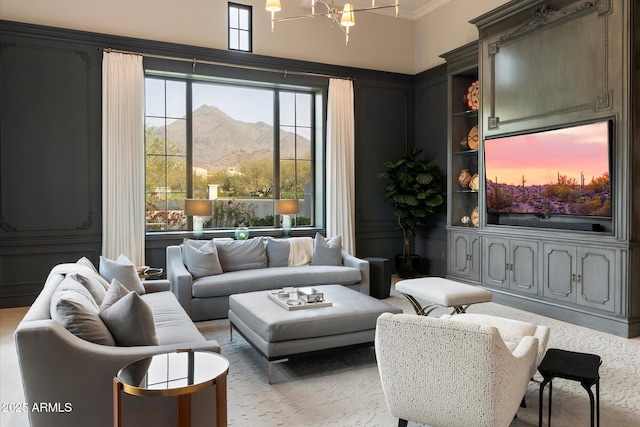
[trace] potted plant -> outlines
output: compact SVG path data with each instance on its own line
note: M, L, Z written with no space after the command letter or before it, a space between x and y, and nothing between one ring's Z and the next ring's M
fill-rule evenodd
M396 270L401 278L416 277L419 264L419 256L410 253L411 238L415 235L418 224L424 221L428 216L441 210L444 206L444 178L438 166L433 162L417 159L423 150L415 148L403 156L399 160L386 162L385 166L386 170L377 174L378 178L390 180L389 184L384 189L385 200L391 203L399 228L403 234L403 255L396 255Z

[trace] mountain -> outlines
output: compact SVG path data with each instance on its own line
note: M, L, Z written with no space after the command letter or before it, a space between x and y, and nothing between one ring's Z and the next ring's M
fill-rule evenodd
M194 166L206 169L210 171L223 170L230 168L238 168L241 161L250 160L273 159L273 126L263 122L249 123L233 119L217 107L208 105L204 105L193 111L193 134ZM185 147L186 133L186 120L177 120L167 126L167 134L169 139L181 147ZM296 152L295 142L296 134L281 130L281 157L287 157L292 158ZM310 148L310 141L305 138L298 136L298 158L309 158ZM164 134L164 126L150 128L153 132L159 135Z

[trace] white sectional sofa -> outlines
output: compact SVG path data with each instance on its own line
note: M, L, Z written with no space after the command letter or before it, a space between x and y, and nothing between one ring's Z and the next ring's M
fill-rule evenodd
M152 325L141 330L133 319L122 321L120 325L109 323L110 328L100 337L82 332L83 323L100 322L94 313L76 315L61 321L53 320L61 315L59 301L66 298L73 308L82 297L92 307L91 298L95 296L96 309L100 307L107 288L101 290L98 272L91 273L90 269L72 264L61 264L53 269L39 295L18 326L14 336L25 395L25 408L29 413L30 427L113 427L113 378L122 367L147 356L184 349L220 352L220 347L216 341L208 341L200 333L169 290L169 282L165 280L140 282L144 289L138 289L138 295L132 295L152 316ZM175 398L145 398L123 394L123 426L175 426L176 412ZM194 394L194 425L211 425L211 419L215 419L215 387ZM126 338L116 336L116 329L124 330L128 340L151 336L156 344L123 346L117 342ZM96 287L89 287L90 295L82 290L83 283L92 282ZM79 295L70 295L74 289L80 289ZM122 312L110 321L118 322ZM113 337L108 331L113 330Z
M343 285L369 296L369 262L350 255L342 249L340 235L327 240L318 234L315 239L307 238L276 239L259 237L243 241L236 241L225 239L216 240L186 241L182 244L167 247L167 277L179 302L194 321L222 318L228 317L229 296L234 294L274 289L290 286L294 287L333 284ZM294 257L292 246L300 248L310 243L312 248L306 263L303 256ZM191 262L194 254L207 260L205 265ZM216 257L220 264L207 271L207 267L216 262ZM201 249L206 253L195 254L194 248Z

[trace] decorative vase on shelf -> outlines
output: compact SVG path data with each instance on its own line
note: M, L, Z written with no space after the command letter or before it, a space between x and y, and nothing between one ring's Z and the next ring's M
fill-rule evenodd
M240 226L235 229L234 234L236 240L247 240L249 237L249 231L248 227Z
M464 169L460 172L459 176L458 181L459 179L459 184L463 187L468 187L471 180L472 176L468 170L469 169Z

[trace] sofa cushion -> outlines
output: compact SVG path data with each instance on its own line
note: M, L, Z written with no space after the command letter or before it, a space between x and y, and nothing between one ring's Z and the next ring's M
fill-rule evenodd
M81 257L76 263L76 264L81 265L88 268L92 269L94 272L98 273L98 271L95 266L89 259L85 257Z
M113 337L109 330L102 320L99 315L99 308L88 289L70 277L66 277L59 285L51 297L50 312L51 318L56 321L69 331L81 339L98 344L114 346L115 342Z
M228 272L253 269L262 269L267 268L268 264L265 246L262 238L253 238L246 240L216 240L215 243L218 253L220 263L224 272Z
M206 341L206 340L180 305L172 292L167 291L144 294L142 298L151 308L153 316L157 338L160 345Z
M89 276L78 273L71 273L66 276L72 279L84 286L90 293L97 305L100 306L107 292L107 288L99 281L91 278Z
M117 345L126 347L135 346L158 345L158 341L156 335L153 315L152 311L148 304L135 291L131 291L110 306L100 310L100 316L111 332Z
M185 242L184 249L187 270L189 271L194 278L219 274L223 273L215 243L211 239L203 245L194 246L191 242Z
M124 255L122 254L114 261L102 256L100 258L99 272L109 283L114 279L116 279L128 289L136 292L139 294L145 294L145 289L139 277L134 264Z
M239 293L262 290L277 289L284 287L312 286L326 284L334 284L347 285L357 283L361 280L361 273L358 268L341 266L306 266L302 267L277 267L255 270L249 270L229 272L222 275L204 277L193 281L192 292L194 298L219 297Z
M266 250L269 268L274 267L287 267L289 262L289 257L290 245L288 239L279 239L268 237L266 243Z
M326 239L318 233L316 233L314 244L312 260L311 265L325 265L338 266L342 265L342 257L341 253L342 249L342 241L340 235L332 237L331 239Z
M100 305L100 311L107 309L129 293L130 291L121 284L117 279L113 279L105 296L102 303Z

